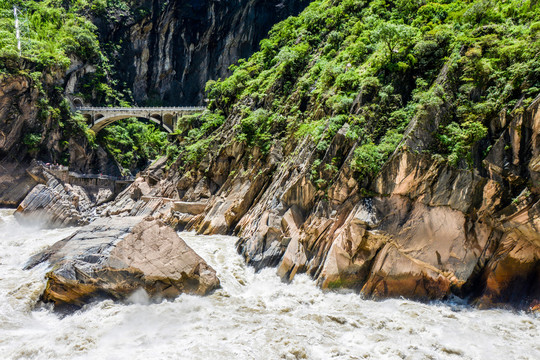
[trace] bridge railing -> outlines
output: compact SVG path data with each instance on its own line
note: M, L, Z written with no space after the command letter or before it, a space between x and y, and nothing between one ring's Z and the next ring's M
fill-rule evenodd
M145 112L152 111L204 111L207 107L76 107L75 110L78 111L107 111L124 112L145 111Z

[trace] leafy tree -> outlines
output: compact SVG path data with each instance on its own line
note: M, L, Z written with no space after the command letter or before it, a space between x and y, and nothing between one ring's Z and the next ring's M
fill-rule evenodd
M403 44L409 45L412 38L416 35L417 31L416 29L410 26L402 24L397 24L390 22L383 22L377 27L373 33L374 40L382 42L389 58L389 62L393 62L394 54L398 51L398 47Z

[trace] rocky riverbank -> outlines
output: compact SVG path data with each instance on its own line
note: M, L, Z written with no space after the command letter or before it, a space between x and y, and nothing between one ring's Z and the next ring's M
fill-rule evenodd
M47 273L47 286L41 298L45 301L54 303L57 307L80 306L97 299L111 298L118 300L126 299L136 291L144 290L151 299L173 298L182 293L204 295L219 287L220 283L215 271L182 240L172 228L152 218L143 219L139 217L113 218L99 219L32 257L24 268L29 269L46 262L51 271Z
M70 114L68 98L88 84L88 73L100 72L75 59L68 69L51 67L40 74L22 60L0 77L0 204L18 206L17 217L22 220L42 217L49 226L82 225L95 218L152 216L175 229L191 229L201 234L234 234L240 237L236 247L246 262L257 270L272 266L286 283L302 272L310 275L322 288L354 290L369 298L405 297L425 301L460 297L479 307L511 306L522 309L537 308L540 301L540 102L535 48L539 30L524 7L517 11L505 3L496 8L497 17L483 19L476 4L462 2L462 12L476 15L458 19L447 14L436 20L421 6L387 8L378 3L312 2L306 11L279 24L253 57L234 66L231 78L208 83L208 112L190 118L177 130L167 158L158 160L112 201L96 201L86 190L63 183L52 174L40 174L28 167L32 158L68 161L74 170L119 169L93 141L85 125ZM241 54L240 48L253 41L236 34L252 34L256 1L209 5L140 1L139 13L108 8L105 15L129 20L125 29L94 17L102 39L129 39L110 54L115 61L130 64L121 77L138 101L170 102L172 97L201 100L201 81L211 76L192 67L213 68L215 74L227 74L222 65ZM192 7L196 18L205 18L194 41L182 6ZM272 9L267 15L293 13L302 6L296 1ZM104 97L113 96L111 74L102 74ZM198 87L180 89L179 79ZM217 46L222 57L207 54ZM508 45L507 39L516 35L520 40ZM161 55L154 59L148 56L155 49ZM498 22L507 17L508 27ZM387 19L401 19L401 25Z
M101 217L120 216L127 222L138 216L152 216L177 229L184 228L206 234L238 234L240 238L237 245L246 262L258 269L274 265L283 280L290 281L299 273L308 273L324 289L352 289L372 298L404 297L422 301L447 299L453 296L465 298L478 307L511 306L518 308L537 308L539 303L540 225L540 206L538 201L540 144L537 135L540 129L539 98L524 111L515 111L512 117L494 119L492 124L499 136L484 161L482 171L458 169L419 152L412 140L406 140L387 162L366 193L362 191L345 160L327 193L322 193L310 179L314 148L308 141L301 144L296 151L275 144L267 156L246 148L225 132L220 150L210 151L198 168L187 171L167 170L165 159L157 162L114 200L96 207L50 174L40 174L37 169L32 172L34 181L39 182L18 208L19 217L47 214L47 221L55 226L81 223L89 212ZM101 281L90 275L92 285L88 292L65 302L81 303L88 296L93 297L104 290L93 283L107 283L108 296L119 298L147 282L143 281L125 291L115 289L115 278L108 273ZM324 157L332 158L339 154L349 160L355 147L345 140L345 127L336 134ZM65 287L64 280L54 273L49 276L50 288L44 298L60 303L56 289ZM409 139L427 136L421 127L411 126ZM128 277L136 277L130 269ZM161 292L148 289L152 294ZM70 280L84 281L76 277Z
M169 224L207 234L239 234L238 250L249 264L258 269L275 265L279 275L288 282L297 274L306 272L316 279L321 287L331 289L350 288L372 298L403 297L420 300L441 300L456 296L469 299L472 304L482 307L511 305L520 308L537 308L540 297L540 213L538 173L540 146L537 134L540 129L539 98L524 111L516 111L513 116L494 119L492 126L498 138L484 161L482 171L457 169L424 154L413 140L406 140L385 165L366 193L360 192L361 187L351 173L347 159L341 166L327 194L321 193L310 180L313 145L306 141L295 150L275 144L266 158L256 151L251 152L224 131L220 143L225 144L209 152L198 168L183 172L173 170L159 181L152 180L152 169L108 206L109 213L129 215L142 211L161 215ZM332 158L339 154L350 160L354 147L344 138L345 128L336 134L324 158ZM172 207L175 202L206 204L204 211L185 211L186 206ZM419 125L411 126L409 139L432 136ZM413 124L422 124L421 118Z

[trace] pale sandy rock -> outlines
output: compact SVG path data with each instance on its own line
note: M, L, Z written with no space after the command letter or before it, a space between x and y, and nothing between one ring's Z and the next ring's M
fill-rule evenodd
M32 257L25 268L31 268L45 262L51 270L47 275L47 286L42 296L44 301L51 302L58 306L69 305L80 306L91 301L105 297L119 300L124 299L137 290L143 288L152 299L173 298L183 293L205 295L220 286L215 271L182 240L173 229L158 220L129 217L125 218L102 218L81 229L69 237L56 243L46 250Z
M207 202L201 202L203 201L195 202L190 202L177 201L173 202L172 207L173 211L177 211L183 213L194 215L198 215L204 211L207 205Z
M46 184L37 184L19 205L14 215L18 221L28 223L38 223L44 226L51 227L56 227L80 225L86 224L90 221L91 211L93 204L85 190L81 187L62 183L55 177L45 172L44 175L48 180Z

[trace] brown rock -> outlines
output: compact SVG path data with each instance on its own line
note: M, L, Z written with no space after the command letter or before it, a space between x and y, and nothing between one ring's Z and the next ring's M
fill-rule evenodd
M364 294L377 298L398 297L402 296L410 299L425 300L443 299L450 294L450 281L440 272L436 269L413 258L407 256L393 245L389 244L382 250L373 266L372 272L369 279L365 284L362 290Z
M207 206L207 202L199 201L201 202L189 202L175 201L172 205L172 209L179 212L193 215L197 215L203 212Z
M31 258L26 268L31 268L47 260L52 270L47 274L47 286L42 297L44 301L51 302L58 306L68 305L81 306L90 301L104 297L116 299L124 299L141 287L153 298L173 298L183 293L205 295L219 287L219 281L214 270L179 237L173 229L158 220L130 218L119 218L100 219L80 230L68 238L60 241L48 249Z
M21 222L37 222L45 226L55 227L83 225L88 223L92 203L87 193L82 187L69 185L63 183L53 176L48 173L44 172L44 177L48 179L47 184L37 184L19 205L14 215Z

